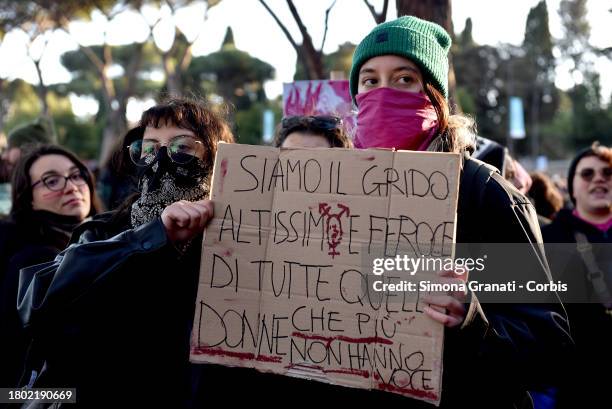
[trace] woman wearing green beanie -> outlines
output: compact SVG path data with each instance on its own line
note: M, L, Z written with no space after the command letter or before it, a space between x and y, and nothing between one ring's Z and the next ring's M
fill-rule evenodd
M472 132L473 122L469 117L450 115L448 100L448 52L452 41L444 29L436 24L410 16L380 24L359 44L355 51L350 76L350 90L352 98L358 109L358 126L355 142L356 148L381 147L412 150L425 150L461 152L466 149L473 149L474 137Z
M515 267L522 275L538 282L549 282L551 278L541 249L541 236L535 212L530 202L503 179L495 169L471 158L474 138L473 121L465 116L451 115L448 99L448 54L452 39L439 25L410 16L405 16L382 24L371 31L355 49L350 77L351 96L358 110L357 127L354 143L356 148L391 148L407 150L461 153L463 157L456 229L456 243L525 243L526 254L508 256L520 259L521 265ZM556 383L552 375L558 370L560 357L571 344L565 313L554 293L548 304L480 304L472 293L469 305L464 297L455 295L429 297L425 314L445 325L444 369L441 405L445 407L477 407L500 408L525 407L517 404L530 399L526 391L543 390ZM403 403L412 408L422 405L378 393L351 394L358 403ZM473 270L470 280L479 280L478 274ZM460 280L450 272L446 280ZM488 265L484 272L498 271ZM501 277L509 281L519 277Z

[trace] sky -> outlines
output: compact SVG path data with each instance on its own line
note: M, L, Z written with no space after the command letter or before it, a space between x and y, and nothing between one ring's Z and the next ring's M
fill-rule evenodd
M295 69L296 53L276 23L257 0L222 0L220 4L212 8L204 21L205 7L199 4L178 11L176 22L190 40L198 37L193 49L194 55L204 55L218 50L228 26L232 26L236 47L276 67L276 78L265 85L268 97L272 98L282 93L282 83L292 81ZM76 38L83 45L102 43L106 31L110 44L123 44L146 39L149 33L146 21L136 13L123 13L109 23L100 15L94 15L91 23L75 22L70 25L70 35L60 30L38 39L28 48L26 35L22 32L9 32L0 46L0 77L22 78L32 83L38 82L34 66L28 55L28 50L35 57L41 56L42 44L46 41L41 63L45 84L70 81L70 74L61 66L59 57L63 52L77 48ZM525 22L529 9L537 4L538 0L453 0L453 23L457 33L463 29L466 18L471 17L473 22L473 36L476 43L495 45L501 43L519 44L523 41ZM375 25L373 18L361 0L337 0L329 16L329 27L324 53L334 52L343 42L358 43ZM612 3L608 0L588 0L588 17L591 27L591 44L598 47L612 47L609 29L612 24ZM295 3L317 47L322 43L325 11L333 0L296 0ZM167 49L172 33L170 10L145 9L144 14L149 23L161 17L161 22L153 34L159 47ZM267 0L270 6L284 23L297 41L301 42L301 36L284 0ZM550 19L550 29L553 37L560 37L562 32L557 11L561 0L547 0ZM93 100L72 97L73 109L77 115L94 114L98 108ZM557 86L565 90L573 85L573 80L564 66L557 69ZM136 117L153 102L132 101L128 107L128 118ZM612 72L612 61L602 57L595 62L595 67L601 74ZM602 75L603 98L608 102L612 89L612 75ZM390 0L388 20L396 17L395 0ZM383 0L370 0L380 11Z

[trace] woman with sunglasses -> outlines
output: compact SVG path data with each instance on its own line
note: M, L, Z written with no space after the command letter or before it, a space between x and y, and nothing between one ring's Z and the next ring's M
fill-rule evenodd
M58 146L44 145L36 148L25 155L17 162L12 181L12 207L10 215L14 233L10 239L13 248L7 264L0 296L1 309L0 314L1 333L0 342L0 385L15 387L24 370L24 358L29 342L28 336L22 331L16 307L19 276L19 270L24 267L50 261L67 246L73 230L87 218L94 215L100 210L95 193L93 178L89 170L74 154Z
M77 403L83 407L186 407L190 398L191 370L189 362L189 341L197 288L202 231L212 214L212 205L207 199L210 175L218 142L233 142L233 137L226 122L204 102L185 99L171 99L144 111L139 124L142 132L130 132L124 146L138 176L139 191L115 211L104 214L83 225L76 233L80 239L53 262L22 271L22 275L33 276L30 281L22 282L19 299L19 310L23 320L35 332L35 343L42 344L45 367L34 386L68 386L77 388Z
M595 143L590 147L580 151L571 162L567 179L569 195L575 209L560 209L552 223L542 229L544 240L547 244L547 252L554 278L567 282L572 291L560 296L565 303L571 326L571 332L576 344L576 351L568 360L568 372L582 374L595 374L612 368L612 273L612 166L612 149ZM609 391L609 381L606 377L594 376L583 376L570 379L559 392L559 408L592 407L609 407L612 401ZM580 393L586 388L592 392L586 394Z
M334 116L290 116L282 119L281 124L278 126L274 140L274 146L278 147L289 148L299 147L310 148L320 147L329 148L335 147L348 148L352 147L349 137L344 129L341 118Z

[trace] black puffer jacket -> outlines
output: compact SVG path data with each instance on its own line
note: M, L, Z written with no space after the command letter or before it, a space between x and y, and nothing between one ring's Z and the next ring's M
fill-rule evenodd
M597 301L593 288L587 277L588 272L583 260L577 250L575 232L583 233L593 246L593 253L602 272L609 290L612 294L612 228L605 232L574 216L571 210L562 209L551 224L542 229L553 276L567 283L571 290L570 294L561 296L565 301L573 338L576 344L575 353L568 357L565 371L570 375L559 394L559 408L587 407L592 408L609 408L612 402L609 390L609 378L595 374L607 373L612 367L612 311Z
M197 253L180 260L167 241L161 221L157 220L106 240L79 244L70 248L46 266L23 270L19 304L22 317L48 343L49 373L55 367L55 383L59 379L64 386L77 386L82 404L91 407L117 398L127 405L136 401L141 406L173 402L172 407L186 406L191 396L185 368L188 362L188 341L195 300L198 267ZM447 330L444 357L444 379L442 405L448 407L509 407L525 388L549 384L556 369L551 366L571 342L560 305L481 305L473 298L465 329ZM358 390L258 373L252 370L203 365L194 368L193 379L198 382L196 400L211 404L218 401L239 405L271 402L285 392L307 405L316 404L351 406L398 404L413 407L426 406L419 402L388 393ZM499 175L488 172L486 179L467 189L473 182L469 169L477 162L468 161L459 198L458 241L527 242L540 240L537 219L530 202L508 185ZM104 239L112 235L103 222L85 227L85 240ZM546 270L541 270L535 280L548 281ZM124 396L127 384L135 389L135 394ZM534 260L542 255L533 253Z

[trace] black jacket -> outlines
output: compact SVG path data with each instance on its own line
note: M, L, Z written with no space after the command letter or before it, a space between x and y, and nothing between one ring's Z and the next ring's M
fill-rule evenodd
M566 378L568 382L561 389L559 396L559 408L585 407L594 408L610 407L612 401L609 390L609 378L591 375L608 372L612 366L612 311L597 301L591 284L587 278L587 268L577 250L575 232L582 232L593 246L594 255L611 292L612 286L612 228L605 232L574 216L571 210L562 209L551 224L542 229L553 276L557 279L567 282L571 292L560 296L565 299L572 335L576 344L575 353L568 357L566 365L568 373L577 375Z
M28 215L27 220L12 221L6 220L0 229L2 234L1 254L3 275L0 284L0 340L0 385L7 387L13 387L17 386L24 370L24 361L30 342L29 334L24 330L17 312L17 297L20 269L29 266L51 261L60 252L65 248L68 243L72 229L77 223L74 218L62 216L46 211L34 211Z
M565 313L556 296L557 303L548 304L481 304L473 297L463 328L445 329L443 380L441 408L513 408L531 404L527 392L543 390L557 384L562 373L563 357L572 349L572 344ZM487 171L485 178L473 177L469 172L479 161L467 160L462 174L458 208L457 243L542 243L537 216L530 201L493 170ZM243 395L265 402L275 397L279 390L285 391L302 405L309 406L328 405L332 407L388 407L433 408L432 405L390 393L340 387L317 382L266 374L255 374L251 369L231 369L235 372L252 373L248 381L240 382ZM543 254L541 247L535 246L532 253L521 255L531 260L522 260L523 265L530 265L529 277L540 282L548 282L551 275L545 266L536 271ZM224 390L224 378L208 379L199 390L199 400L205 400L207 392L219 399ZM513 255L509 255L509 261L515 261Z
M192 323L199 261L199 246L196 242L186 254L180 254L168 241L160 218L135 229L129 229L127 224L114 224L112 214L104 214L79 228L79 243L71 246L52 263L22 270L19 297L21 318L32 329L38 353L45 357L46 367L35 386L64 386L77 388L78 407L111 407L118 402L125 406L170 405L178 408L186 406L190 395L189 336Z
M77 386L81 404L91 407L124 393L126 385L135 388L135 395L122 396L122 402L128 404L137 399L141 405L173 402L172 407L185 406L192 395L186 390L190 385L187 376L189 333L194 308L198 267L197 252L181 260L168 242L161 221L157 220L102 241L91 241L108 238L112 230L101 221L85 226L81 244L73 246L61 254L54 263L23 270L19 298L19 308L22 318L47 344L49 374L56 373L46 384L58 382L65 386ZM571 342L567 334L565 319L558 305L481 305L473 298L465 329L447 330L444 357L444 380L442 405L458 407L485 405L498 408L507 406L528 386L547 385L554 370L550 365ZM413 408L426 405L389 393L358 390L260 373L247 369L227 368L214 365L202 365L193 368L197 401L239 404L267 403L279 398L280 390L307 404L324 403L329 405L408 404ZM498 174L492 174L483 182L467 190L463 188L459 200L458 241L526 242L540 240L536 216L529 201L511 187ZM547 280L546 271L542 270L538 279ZM142 392L154 390L156 395Z

